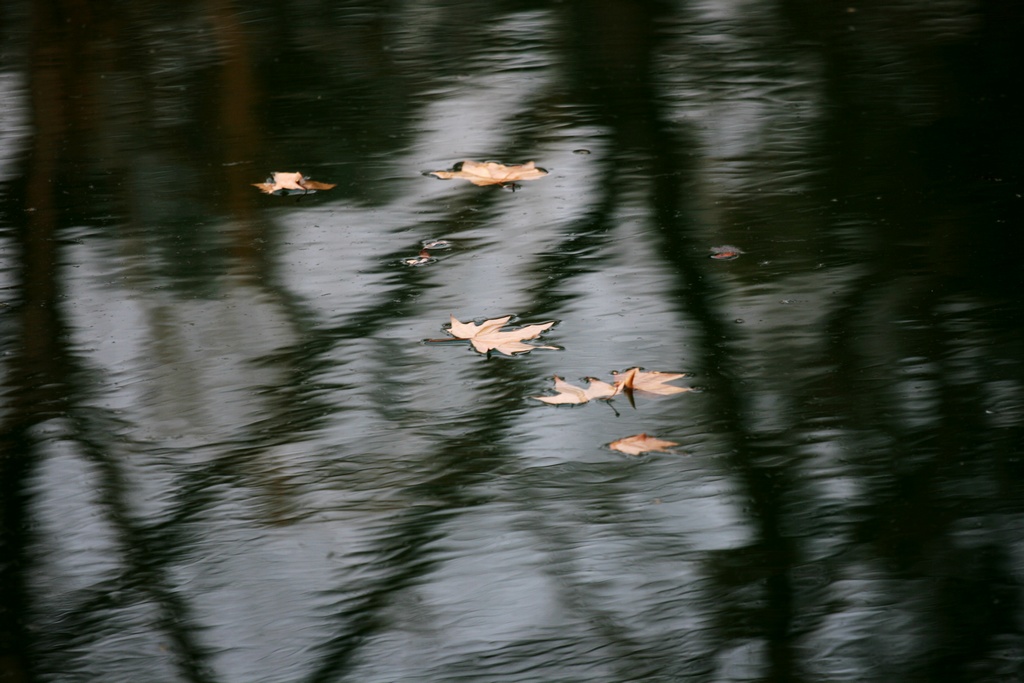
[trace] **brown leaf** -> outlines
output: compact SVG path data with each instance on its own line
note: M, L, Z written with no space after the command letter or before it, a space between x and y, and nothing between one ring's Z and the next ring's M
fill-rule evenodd
M737 258L742 254L745 253L741 248L730 245L724 245L720 246L715 246L710 248L711 253L709 258L716 260L733 260Z
M323 183L312 180L298 172L273 172L266 182L253 184L263 192L269 194L280 194L284 195L298 193L306 194L320 190L326 190L334 188L336 184Z
M664 440L642 433L635 435L623 438L608 444L608 448L631 455L638 456L650 452L670 452L669 449L680 444Z
M658 395L671 395L691 391L691 388L673 386L665 383L687 376L683 373L666 373L654 371L644 371L640 368L634 367L622 373L613 372L616 377L615 384L625 391L635 391Z
M401 264L409 266L422 266L433 262L434 260L426 249L421 249L417 257L413 257L401 259Z
M467 323L460 322L452 314L449 332L455 338L469 340L477 352L484 353L494 350L509 356L528 352L538 348L559 349L554 346L538 346L522 343L526 340L533 339L555 324L555 321L529 325L516 329L504 331L500 330L511 320L511 316L487 320L478 324L471 321Z
M537 167L533 161L518 165L504 165L494 161L482 162L477 162L470 160L465 160L457 163L449 170L432 171L427 174L440 179L460 178L465 179L478 186L494 185L514 187L514 182L537 179L549 174L545 169Z
M599 399L610 399L620 391L619 387L591 377L587 377L588 387L584 389L565 382L561 377L554 375L554 389L559 393L549 396L536 396L530 397L552 405L567 404L580 404Z

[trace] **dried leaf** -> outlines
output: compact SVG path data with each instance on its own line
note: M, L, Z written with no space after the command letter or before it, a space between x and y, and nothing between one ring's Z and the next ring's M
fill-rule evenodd
M431 256L431 254L425 249L421 249L416 258L414 257L405 258L400 261L403 265L417 267L429 264L435 261Z
M715 260L733 260L737 258L742 254L745 253L741 248L730 245L724 245L720 246L715 246L710 248L711 253L709 257Z
M534 161L519 165L504 165L494 161L482 162L477 162L470 160L465 160L457 163L449 170L432 171L427 174L440 179L462 178L468 180L475 185L481 186L494 185L515 187L514 182L537 179L549 174L546 170L536 166Z
M569 384L556 375L554 388L557 393L553 395L530 397L551 404L581 404L596 399L610 399L621 393L625 393L632 404L634 392L657 395L670 395L690 391L694 389L669 385L667 382L687 376L681 373L666 373L654 371L644 371L637 366L621 373L612 372L616 379L610 384L592 377L585 377L589 385L586 389Z
M615 384L625 391L633 391L659 395L671 395L691 391L691 388L669 385L665 383L687 376L683 373L666 373L655 371L644 371L637 366L622 373L612 372L616 377Z
M645 433L635 435L623 438L608 444L608 448L630 455L638 456L650 452L668 452L672 447L680 445L677 443L649 436Z
M549 396L536 396L530 397L552 405L567 404L580 404L599 399L610 399L620 391L619 387L591 377L585 378L588 383L586 390L566 382L561 377L554 375L554 390L559 393Z
M323 183L312 180L298 172L272 172L265 182L252 184L263 192L269 194L279 194L283 195L299 193L303 194L310 193L320 190L326 190L334 188L336 184Z
M527 340L533 339L554 325L555 321L534 324L511 330L501 331L503 327L511 320L511 316L488 320L478 324L471 321L467 323L460 322L452 314L449 332L455 338L469 340L477 352L484 353L494 350L509 356L534 350L539 348L558 349L554 346L538 346L522 343Z

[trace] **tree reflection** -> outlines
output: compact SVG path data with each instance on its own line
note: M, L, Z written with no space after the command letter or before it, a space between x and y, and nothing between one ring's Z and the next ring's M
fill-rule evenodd
M1023 107L1011 75L1021 9L993 0L970 11L922 3L826 8L794 0L741 12L731 4L594 1L509 8L455 2L252 8L213 0L173 10L152 2L114 13L87 2L32 5L32 56L25 67L34 132L3 195L18 261L6 347L1 582L0 665L11 680L51 680L62 667L112 665L111 633L171 649L155 657L167 677L198 681L231 677L240 658L275 649L269 618L254 646L215 618L224 585L254 593L272 582L305 600L285 627L309 639L294 680L341 681L374 671L374 656L395 642L456 642L406 634L398 605L458 582L443 571L468 556L490 571L488 550L446 547L475 517L496 516L541 560L522 560L563 612L510 636L485 657L470 644L418 665L430 676L471 678L546 667L595 680L760 679L996 680L1019 675L1021 412L1020 272L1019 134L1005 129ZM550 149L567 117L603 132L592 189L565 179L566 205L587 188L597 200L536 229L549 231L520 268L519 310L557 317L584 297L586 277L612 265L622 215L636 216L671 282L665 293L679 327L697 341L673 350L680 366L698 367L705 392L676 416L681 429L699 419L714 452L694 467L727 480L737 539L701 550L690 533L661 529L636 506L642 465L617 461L564 468L586 482L517 464L551 424L531 424L521 401L537 387L537 364L481 359L471 366L414 357L395 330L448 284L428 269L398 268L394 261L428 226L467 240L450 277L499 250L478 236L523 209L498 191L407 199L405 179L389 176L432 155L427 106L458 101L459 82L539 83L486 143L519 156ZM70 490L41 468L64 449L87 464L95 485L86 505L100 521L57 531L110 530L114 569L83 569L78 586L51 567L78 552L43 522L45 502ZM324 307L288 277L296 234L320 220L350 232L353 248L385 231L387 248L338 271L340 301ZM319 543L342 528L353 536L307 585L257 568L212 560L218 543L236 542L237 524L249 548L281 541L268 530L286 528L305 543L288 567L321 562ZM140 312L141 362L126 354L109 363L82 321L96 292L127 297ZM329 168L337 194L269 205L248 183L296 157ZM498 51L492 27L520 15L543 49ZM118 285L79 294L68 267L86 251ZM442 395L415 385L434 365L462 370L460 391ZM741 243L746 253L730 265L706 259L711 236ZM353 228L331 214L354 206L383 223ZM36 588L60 584L62 605ZM623 576L593 578L594 568L616 567Z

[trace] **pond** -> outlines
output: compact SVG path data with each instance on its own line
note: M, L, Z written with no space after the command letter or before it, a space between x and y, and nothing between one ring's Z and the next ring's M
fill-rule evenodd
M517 3L440 0L293 3L10 1L0 11L0 327L3 450L0 454L0 679L12 681L323 682L1024 681L1024 236L1022 6L1000 0L864 3L574 0ZM484 185L429 175L467 161L539 165L535 178ZM451 321L479 324L511 315L503 331L526 329L513 356L454 339ZM256 188L276 171L334 187L270 195ZM667 442L635 455L613 449L613 442L641 433ZM557 377L579 404L548 405Z

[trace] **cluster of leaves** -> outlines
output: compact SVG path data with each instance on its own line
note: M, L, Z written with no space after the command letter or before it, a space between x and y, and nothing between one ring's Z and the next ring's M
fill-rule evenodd
M577 405L596 400L608 401L620 394L626 394L632 404L635 395L667 396L692 391L691 388L673 385L669 382L688 376L683 373L670 373L644 370L637 366L622 372L612 372L613 380L609 383L593 377L586 377L586 388L573 385L554 375L554 395L529 397L551 405ZM480 322L461 322L451 314L447 332L451 335L451 339L430 339L426 342L468 341L478 353L487 354L493 351L510 356L528 353L535 349L560 349L556 346L527 344L555 325L555 320L506 329L513 316L509 315ZM639 455L650 452L669 452L678 443L664 440L641 433L606 444L608 448L631 455Z
M621 373L613 372L614 380L609 383L593 377L586 377L587 388L575 386L556 375L554 379L555 395L530 397L551 405L577 405L596 400L608 401L620 394L626 394L632 404L634 394L670 395L692 390L668 383L686 375L679 373L665 373L634 367ZM468 341L478 353L489 354L493 351L508 356L526 354L535 349L560 349L556 346L528 344L554 325L555 320L509 328L512 315L476 322L461 322L452 314L447 329L450 339L430 340L426 342ZM505 165L494 161L482 162L463 160L448 170L431 171L424 174L440 179L464 179L478 186L496 186L513 190L518 188L517 182L538 179L549 173L532 161L517 165ZM263 193L278 195L305 194L334 188L335 184L317 182L298 172L275 172L263 183L254 183ZM639 455L650 452L668 452L679 444L640 433L606 444L610 449L631 455ZM429 240L424 242L417 256L401 259L402 265L419 266L434 262L429 250L450 248L452 244L444 240ZM742 251L734 247L725 246L712 249L712 259L735 259Z
M605 382L593 377L584 378L588 384L587 388L578 387L567 382L559 376L554 376L555 395L530 397L543 402L555 405L567 404L576 405L586 403L592 400L609 400L620 394L626 394L631 397L636 393L655 395L670 395L692 391L692 389L668 384L668 382L685 377L685 373L667 373L656 371L645 371L637 366L621 373L613 372L615 378L612 383Z
M506 165L495 161L477 162L470 159L456 162L451 169L426 172L425 174L439 179L465 179L478 186L486 186L495 185L513 190L517 189L519 181L534 180L547 175L548 171L535 165L533 161L515 165ZM335 188L336 184L314 181L300 172L272 172L264 183L253 183L262 193L278 195L305 194Z

